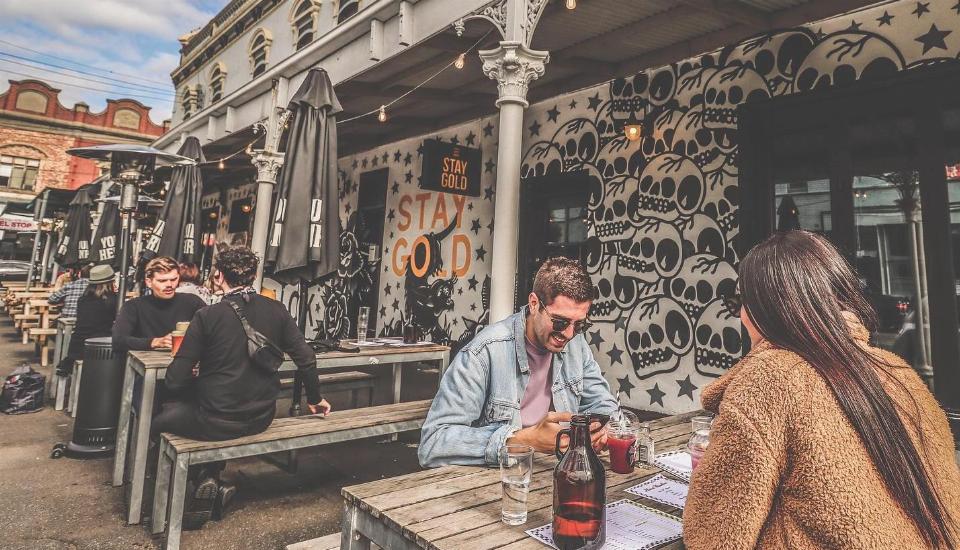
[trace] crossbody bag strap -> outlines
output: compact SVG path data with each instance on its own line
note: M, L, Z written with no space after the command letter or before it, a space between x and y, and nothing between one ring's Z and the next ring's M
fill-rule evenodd
M252 328L249 324L242 310L238 304L231 300L222 300L229 304L232 308L238 317L245 332L248 339L255 341L254 332Z

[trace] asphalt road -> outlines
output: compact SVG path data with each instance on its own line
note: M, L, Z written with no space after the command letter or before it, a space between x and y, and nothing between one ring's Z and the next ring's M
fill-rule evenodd
M52 402L43 411L22 415L0 415L0 549L127 549L160 548L159 544L142 525L127 526L121 519L123 511L122 489L110 486L112 458L91 460L52 459L48 456L54 443L70 441L74 420L62 412L53 411ZM182 548L270 549L340 531L341 489L345 486L418 471L415 443L417 434L406 434L397 442L371 440L333 445L300 453L300 471L293 476L254 458L231 461L222 477L238 484L241 489L234 507L223 521L208 523L202 530L183 533ZM47 376L51 369L39 369L32 345L22 345L9 317L0 313L0 374L4 377L19 365L30 363ZM404 372L404 400L427 398L435 392L436 373L407 367ZM344 407L346 396L330 395L335 408ZM281 401L278 410L286 410L290 403Z

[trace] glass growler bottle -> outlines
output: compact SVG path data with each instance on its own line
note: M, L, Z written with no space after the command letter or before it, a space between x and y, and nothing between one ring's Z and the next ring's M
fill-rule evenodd
M605 542L605 473L603 465L592 448L590 433L590 417L586 415L574 415L571 420L570 428L559 431L556 441L556 453L560 461L554 470L553 491L553 533L554 543L559 550L599 549ZM569 449L564 453L560 453L560 441L563 434L570 436Z

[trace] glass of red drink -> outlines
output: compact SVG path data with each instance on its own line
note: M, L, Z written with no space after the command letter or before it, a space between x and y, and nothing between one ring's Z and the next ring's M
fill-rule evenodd
M171 333L171 339L172 343L171 348L171 356L175 356L177 353L185 336L185 332L177 330Z
M692 468L696 469L706 450L709 445L710 435L710 430L713 417L707 416L698 416L691 419L692 434L687 446L689 452L691 456Z

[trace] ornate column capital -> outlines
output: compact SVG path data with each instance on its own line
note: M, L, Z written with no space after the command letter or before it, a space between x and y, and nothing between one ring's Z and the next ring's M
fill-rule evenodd
M276 184L279 170L283 164L284 156L282 153L277 153L265 150L255 150L251 160L257 170L257 183L263 183Z
M498 83L499 97L495 104L499 107L503 103L508 102L517 103L525 107L529 106L526 97L530 82L544 74L546 64L549 60L549 52L529 49L520 42L516 41L502 41L497 49L480 51L479 55L483 61L482 69L484 74Z

